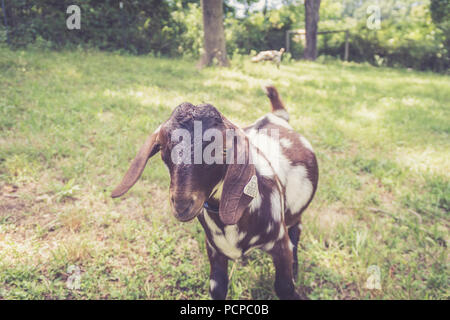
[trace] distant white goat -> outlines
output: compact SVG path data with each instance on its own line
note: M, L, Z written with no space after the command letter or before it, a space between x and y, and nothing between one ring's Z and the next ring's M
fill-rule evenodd
M279 51L275 50L262 51L257 54L256 56L251 58L251 62L269 61L275 62L278 68L279 68L282 56L286 49L282 48Z

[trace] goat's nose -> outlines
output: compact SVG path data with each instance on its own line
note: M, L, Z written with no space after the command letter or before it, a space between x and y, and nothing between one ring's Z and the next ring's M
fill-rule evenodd
M188 213L193 203L193 200L191 199L176 199L172 198L172 202L175 210L179 215L183 215L184 213Z

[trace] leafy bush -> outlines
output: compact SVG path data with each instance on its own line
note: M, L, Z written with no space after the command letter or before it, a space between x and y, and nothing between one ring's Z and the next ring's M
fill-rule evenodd
M76 46L80 44L97 47L101 49L112 50L124 49L136 53L158 52L172 54L174 48L171 44L171 39L175 37L175 29L166 27L174 23L171 14L171 9L167 1L157 0L150 0L142 1L134 0L124 2L123 10L119 8L118 0L86 0L78 2L81 12L81 30L68 30L66 26L66 20L69 16L66 11L69 5L74 3L70 0L42 0L38 2L23 0L16 0L12 2L7 2L6 13L9 27L10 45L14 47L22 47L33 43L40 37L44 40L51 42L53 48Z
M349 47L349 60L359 62L368 62L377 66L404 67L422 70L430 69L434 71L445 71L449 69L450 65L449 45L446 44L448 37L443 29L433 24L428 3L410 5L410 10L406 13L399 14L387 13L382 14L381 26L379 30L370 30L366 24L365 15L357 17L355 26L350 28ZM319 36L319 54L338 56L343 58L345 42L345 33ZM346 25L352 25L351 21Z
M203 46L203 36L202 13L200 6L195 3L188 3L186 9L182 9L181 5L176 8L178 9L172 12L172 17L175 21L177 32L179 36L178 41L177 53L186 56L196 57L200 56L201 50Z
M57 49L65 47L94 47L104 50L117 50L140 54L152 53L158 55L199 57L202 51L203 41L202 15L199 0L147 0L143 1L135 0L126 1L122 10L116 0L86 0L78 2L81 9L81 30L70 30L66 29L67 7L72 4L72 0L42 0L38 1L16 0L7 2L6 14L9 26L9 44L16 48L31 45L46 49ZM347 0L342 2L323 0L321 4L319 30L349 30L349 60L357 62L368 62L377 66L405 67L423 70L429 69L444 72L450 68L450 29L448 1L437 0L421 2L410 0L381 2L381 30L371 30L366 26L368 1ZM251 12L239 18L226 0L224 6L224 20L228 54L232 56L236 54L245 55L263 50L278 49L286 46L286 33L289 29L304 29L304 7L300 1L289 1L278 9ZM318 54L325 56L344 58L345 33L318 35ZM303 38L292 35L290 43L290 57L297 59L302 57L304 47ZM0 27L0 42L6 42L5 28Z
M226 36L227 42L227 50L230 52L238 52L242 54L248 54L253 50L257 51L268 50L278 50L286 46L285 37L287 31L294 28L294 24L299 20L299 11L297 7L291 5L285 6L277 10L271 10L264 15L262 12L256 12L247 17L243 18L228 17L225 21ZM291 53L294 57L298 58L303 49L301 45L291 41Z

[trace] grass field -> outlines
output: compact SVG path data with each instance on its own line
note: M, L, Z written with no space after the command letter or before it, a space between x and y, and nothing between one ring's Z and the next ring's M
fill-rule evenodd
M0 299L208 299L209 269L202 230L197 220L183 225L172 216L168 201L169 175L158 156L151 160L139 182L125 197L113 201L109 196L147 135L169 116L173 108L183 101L195 103L210 102L237 124L246 125L268 111L269 103L260 86L270 80L278 87L291 115L291 124L311 141L318 157L320 170L319 188L315 198L303 218L304 225L299 256L300 271L298 283L311 299L450 299L449 276L450 138L450 76L332 62L325 64L298 62L286 63L278 70L272 65L254 65L242 58L234 59L234 68L195 70L195 61L175 60L145 56L125 56L94 51L84 52L11 51L0 47ZM273 289L274 271L270 256L255 250L250 256L237 264L229 287L229 299L276 299ZM366 289L366 282L373 269L372 265L381 270L381 289ZM79 268L80 287L69 289L66 282L76 274L72 266Z

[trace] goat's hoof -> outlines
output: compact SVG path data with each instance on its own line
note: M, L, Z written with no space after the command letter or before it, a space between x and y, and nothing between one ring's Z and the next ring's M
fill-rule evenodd
M279 299L282 300L303 300L302 294L301 296L297 291L293 291L295 292L289 294L279 295Z
M296 292L290 299L291 300L302 300L301 295Z
M310 300L306 294L301 290L297 291L296 289L293 294L286 298L286 300Z

